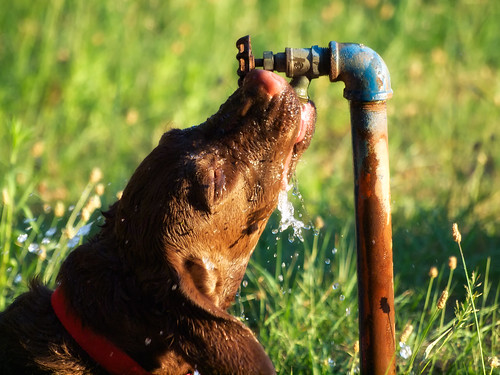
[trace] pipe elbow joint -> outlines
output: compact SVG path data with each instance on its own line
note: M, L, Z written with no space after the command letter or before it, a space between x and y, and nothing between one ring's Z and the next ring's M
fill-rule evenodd
M344 97L349 100L363 102L382 101L392 98L392 92L389 71L383 59L372 49L361 44L349 43L338 43L332 40L329 44L330 56L330 70L329 77L332 82L339 81L345 82Z

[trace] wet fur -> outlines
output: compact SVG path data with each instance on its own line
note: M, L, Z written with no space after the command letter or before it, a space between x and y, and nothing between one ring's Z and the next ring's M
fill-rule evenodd
M146 369L156 374L186 374L197 369L203 374L274 374L273 365L250 330L227 312L244 274L249 259L270 215L276 206L284 160L289 150L295 149L290 174L298 158L309 143L312 132L302 144L293 144L301 105L290 87L272 101L253 83L236 91L214 116L201 125L183 130L174 129L164 135L158 146L138 167L128 184L121 199L104 214L106 221L99 234L70 253L59 271L58 284L85 325L110 339ZM91 374L106 373L74 341L56 318L50 304L51 291L35 279L28 292L18 297L8 309L0 314L0 374L6 374Z

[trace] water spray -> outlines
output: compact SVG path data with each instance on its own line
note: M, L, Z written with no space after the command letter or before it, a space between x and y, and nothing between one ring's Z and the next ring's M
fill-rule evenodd
M244 77L250 70L260 67L266 70L286 73L301 100L309 100L307 91L311 80L323 76L328 76L331 82L343 81L345 85L344 97L349 100L353 150L356 227L360 358L362 374L392 375L396 373L395 358L396 354L391 212L386 101L392 97L389 72L382 58L373 50L361 44L329 42L328 47L286 48L284 52L276 53L265 51L262 58L254 58L249 35L237 40L239 68L238 72L240 86Z

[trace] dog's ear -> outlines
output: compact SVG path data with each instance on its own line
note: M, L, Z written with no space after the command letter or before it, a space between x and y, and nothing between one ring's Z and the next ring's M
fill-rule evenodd
M190 281L196 289L198 291L205 296L208 296L216 304L218 304L217 281L219 271L207 260L191 259L184 262L183 273L184 273L183 277L191 280ZM192 295L191 298L197 298L197 295Z
M178 283L178 287L182 293L190 302L211 314L218 317L227 317L227 313L218 307L220 291L220 286L217 281L219 278L219 271L207 260L199 259L192 257L186 260L180 252L171 252L169 258L170 263L177 274Z

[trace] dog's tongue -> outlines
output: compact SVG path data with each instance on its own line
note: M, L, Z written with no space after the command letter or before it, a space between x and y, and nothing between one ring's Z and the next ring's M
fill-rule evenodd
M303 141L307 132L310 127L314 126L315 118L313 105L309 102L302 104L301 111L301 120L298 133L295 144L299 143ZM294 150L292 149L285 161L285 163L282 178L281 189L286 190L288 183L288 177L290 165Z
M315 121L314 109L311 103L307 102L302 104L301 111L301 121L298 135L295 143L301 142L304 138L306 134L309 127L313 126Z

